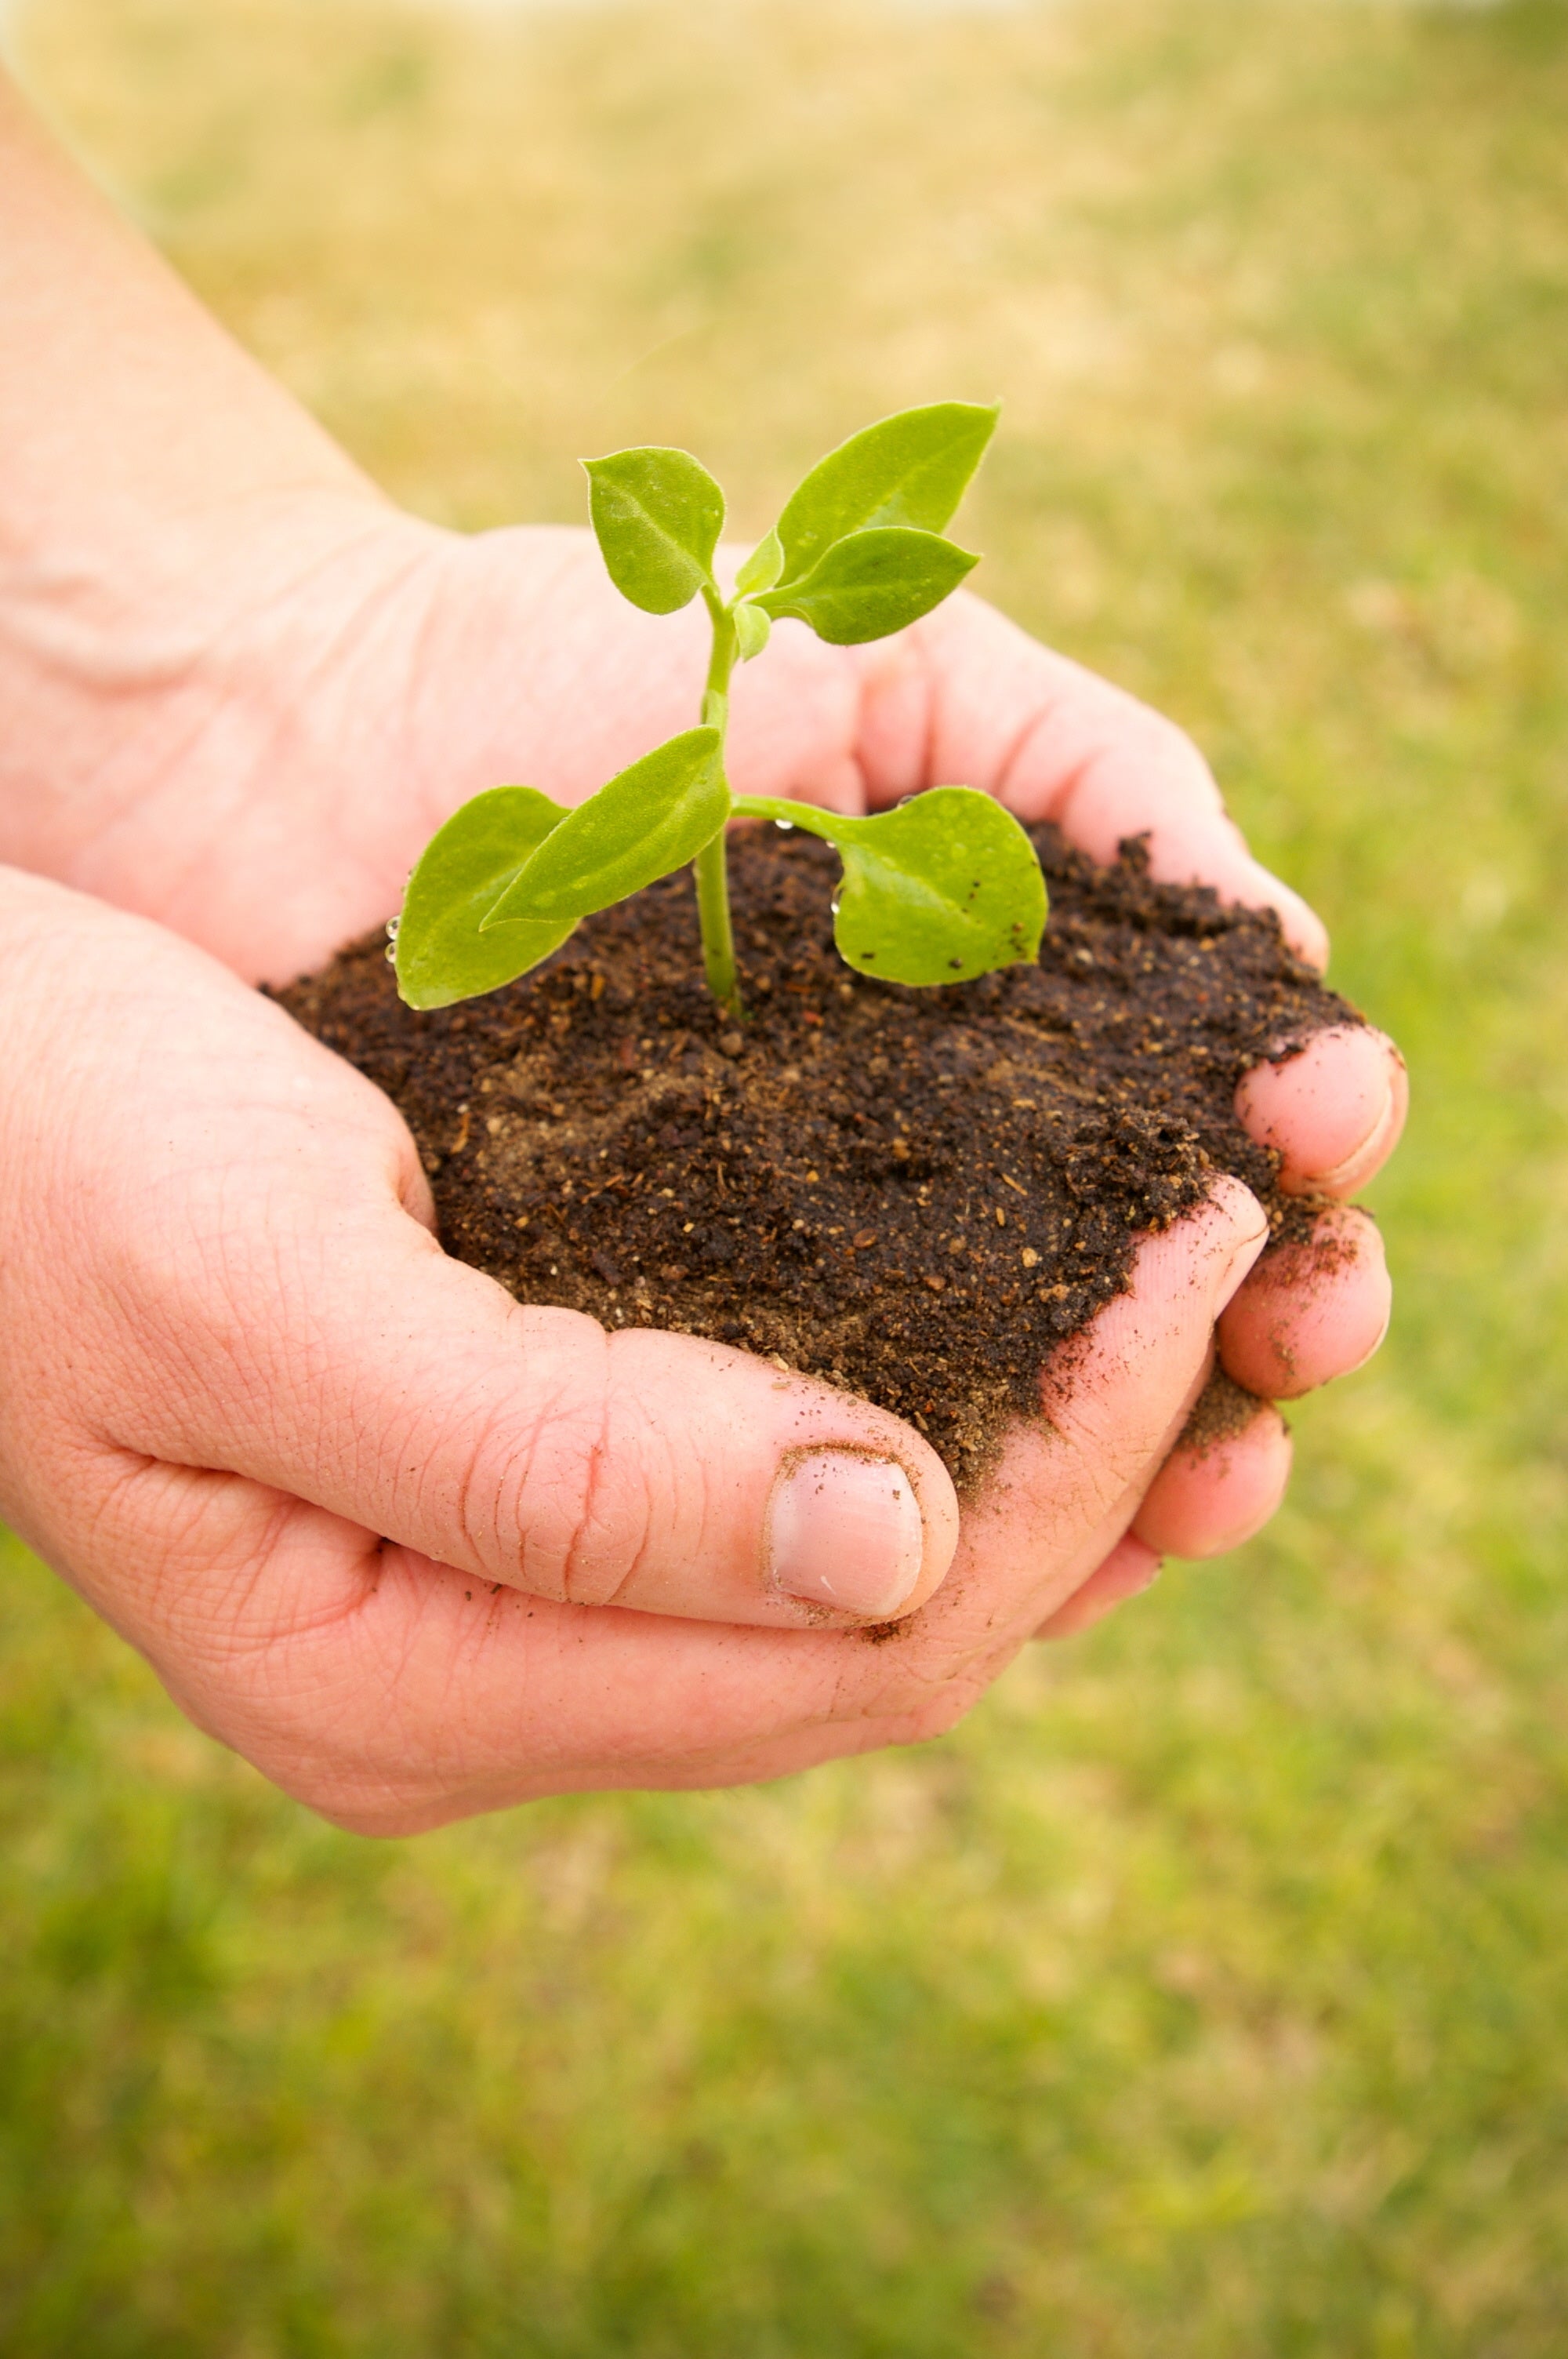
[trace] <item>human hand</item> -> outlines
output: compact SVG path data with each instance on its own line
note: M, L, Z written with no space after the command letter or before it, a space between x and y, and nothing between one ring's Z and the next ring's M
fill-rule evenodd
M522 777L573 801L691 715L704 661L697 617L649 620L613 595L588 535L524 529L460 540L392 514L319 502L300 537L310 565L287 596L267 600L263 644L235 585L214 603L239 619L216 634L175 704L151 699L134 739L144 777L120 785L118 827L83 834L62 870L93 889L146 908L202 940L243 972L286 975L312 963L394 906L422 842L456 803L484 784ZM1109 857L1123 834L1147 831L1156 874L1210 881L1229 897L1274 905L1300 952L1321 962L1326 944L1313 913L1251 860L1191 741L1144 706L1033 641L977 600L957 599L903 638L865 649L834 650L791 624L779 627L770 661L737 679L732 757L740 788L872 808L946 778L995 791L1026 820L1051 816L1091 853ZM1377 1231L1360 1212L1326 1214L1313 1245L1271 1252L1226 1315L1218 1343L1226 1371L1258 1396L1289 1398L1364 1361L1388 1317L1388 1281ZM1238 1096L1243 1123L1282 1154L1284 1185L1335 1200L1354 1193L1392 1148L1404 1115L1404 1069L1380 1034L1355 1031L1324 1035L1303 1055L1248 1077ZM1137 1521L1143 1549L1125 1549L1060 1627L1076 1626L1130 1580L1149 1578L1159 1553L1209 1555L1247 1537L1277 1503L1288 1471L1289 1442L1279 1417L1260 1410L1248 1431L1174 1461Z
M1017 1429L960 1530L949 1478L920 1436L869 1405L723 1346L524 1306L438 1250L416 1148L388 1100L203 953L157 928L38 879L0 869L0 1509L149 1660L189 1716L320 1811L364 1832L406 1832L535 1795L588 1787L734 1783L946 1728L1115 1544L1205 1375L1214 1324L1263 1242L1262 1213L1238 1183L1140 1252L1134 1289L1110 1305L1049 1400L1051 1424Z
M310 562L287 596L268 598L261 630L236 584L212 592L214 610L235 617L203 647L177 697L151 695L118 762L116 825L92 828L90 795L72 798L80 836L53 864L88 888L152 911L248 974L290 975L389 910L424 840L456 804L483 785L521 777L572 801L690 716L704 661L696 617L643 618L612 593L587 534L524 529L459 540L370 505L317 502L299 537ZM946 778L995 791L1026 820L1048 816L1099 857L1127 833L1148 831L1156 874L1214 882L1227 896L1275 906L1301 953L1321 962L1326 944L1313 913L1249 857L1191 741L1144 706L1034 642L978 600L959 598L900 639L867 649L838 650L785 624L769 662L736 681L732 759L739 788L872 808ZM1227 1313L1218 1338L1223 1366L1250 1392L1292 1397L1368 1357L1388 1320L1388 1278L1376 1227L1349 1209L1325 1217L1314 1245L1271 1252ZM1243 1123L1282 1154L1284 1184L1332 1199L1353 1193L1392 1149L1404 1114L1404 1069L1380 1034L1323 1035L1303 1055L1249 1076L1238 1095ZM1139 1513L1134 1537L1053 1628L1062 1636L1151 1578L1162 1553L1202 1557L1239 1543L1272 1512L1288 1477L1290 1440L1277 1414L1260 1409L1249 1428L1198 1453L1179 1451ZM53 742L91 743L91 723L78 713Z
M609 587L587 535L527 529L460 539L399 516L309 419L232 343L30 124L0 74L0 328L8 355L0 396L0 856L162 919L249 977L291 975L390 911L420 845L458 802L482 787L522 777L572 800L692 717L702 668L700 617L657 621L632 613ZM739 787L872 805L942 779L989 788L1025 817L1054 816L1085 848L1107 855L1124 833L1148 829L1156 875L1205 876L1223 892L1275 904L1303 952L1322 949L1315 919L1249 860L1194 747L1167 723L1027 638L974 600L955 599L904 638L866 650L830 650L786 624L766 664L738 680L730 752ZM1313 1254L1269 1257L1222 1322L1221 1353L1243 1382L1287 1393L1359 1362L1381 1332L1388 1293L1375 1232L1348 1214ZM1242 1083L1242 1119L1280 1147L1290 1183L1348 1195L1392 1147L1403 1111L1403 1071L1379 1038L1356 1032ZM1151 1543L1198 1554L1242 1536L1282 1482L1286 1446L1277 1420L1260 1416L1251 1433L1197 1464L1177 1462L1139 1520Z

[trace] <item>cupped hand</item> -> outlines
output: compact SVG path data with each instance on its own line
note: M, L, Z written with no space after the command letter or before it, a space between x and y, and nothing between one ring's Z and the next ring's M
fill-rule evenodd
M330 498L288 519L278 550L250 561L271 587L258 614L240 583L212 598L220 626L190 634L185 665L158 672L96 785L67 798L75 831L37 864L179 929L246 976L289 977L389 912L427 836L469 794L503 779L527 780L570 802L692 717L705 658L699 616L643 617L613 592L586 533L523 528L460 540L372 505ZM1029 821L1049 816L1094 855L1110 857L1123 834L1147 832L1155 874L1212 882L1226 897L1275 907L1297 951L1321 964L1326 945L1316 918L1249 855L1195 746L1173 725L965 596L896 640L858 651L827 648L795 624L779 627L765 661L740 674L730 745L738 788L872 808L944 780L986 788ZM1388 1280L1376 1228L1348 1210L1322 1220L1314 1243L1270 1253L1227 1310L1217 1339L1225 1369L1250 1392L1282 1398L1362 1364L1387 1324ZM1393 1148L1404 1114L1404 1069L1382 1035L1345 1031L1248 1077L1238 1094L1240 1119L1281 1155L1284 1184L1330 1199L1353 1192ZM1289 1473L1289 1440L1277 1412L1260 1408L1249 1428L1200 1452L1179 1448L1150 1490L1130 1537L1054 1630L1076 1627L1152 1576L1162 1553L1204 1556L1238 1544L1272 1513ZM92 717L67 691L54 747L93 746Z
M154 1665L187 1712L320 1811L365 1832L406 1832L531 1796L587 1787L727 1784L942 1730L1119 1545L1212 1363L1214 1329L1265 1238L1256 1201L1228 1180L1197 1214L1142 1246L1132 1290L1111 1304L1046 1396L1048 1422L1016 1429L960 1527L948 1476L918 1434L869 1405L718 1344L650 1332L605 1332L579 1313L523 1306L438 1248L416 1150L388 1100L213 960L161 929L41 880L0 869L0 1019L7 1038L0 1100L0 1509Z
M654 622L618 600L586 534L524 529L462 539L399 516L49 154L0 83L1 310L9 332L0 490L0 859L159 921L188 945L20 875L1 874L0 1279L3 1505L160 1666L183 1701L297 1790L357 1823L412 1825L553 1787L751 1776L945 1724L1032 1628L1081 1624L1146 1579L1160 1549L1211 1550L1255 1525L1283 1481L1284 1437L1271 1411L1206 1457L1173 1444L1217 1350L1243 1385L1284 1395L1352 1364L1377 1338L1387 1294L1374 1232L1349 1212L1238 1282L1261 1239L1259 1209L1235 1186L1139 1255L1134 1290L1106 1311L1049 1426L1019 1432L952 1549L953 1499L925 1444L871 1411L691 1339L615 1336L557 1311L522 1310L436 1249L422 1179L393 1109L234 980L290 977L390 912L428 834L469 794L515 778L573 800L694 717L704 662L700 615ZM731 747L738 787L870 807L945 780L981 786L1103 856L1129 832L1148 832L1155 870L1275 906L1304 954L1322 954L1316 920L1249 860L1194 747L1147 711L963 598L896 643L835 652L788 624L737 685ZM1404 1084L1386 1043L1348 1033L1249 1077L1238 1105L1298 1188L1348 1196L1394 1143ZM855 1613L904 1617L885 1645L829 1624Z
M116 681L113 756L99 751L81 685L60 684L55 724L41 733L57 762L84 748L69 811L32 864L176 927L246 976L291 977L396 907L408 869L434 828L470 793L503 780L527 781L571 802L694 716L705 662L705 624L696 609L669 619L640 615L613 592L587 533L529 527L460 539L375 504L337 495L288 509L264 552L243 551L237 573L268 584L265 600L236 578L210 585L213 626L190 629L184 664L153 669L127 721L125 680ZM979 600L960 595L901 638L858 650L831 649L792 623L736 680L730 753L738 788L872 808L938 782L967 782L997 794L1027 821L1051 817L1096 857L1110 857L1124 834L1146 832L1156 875L1212 883L1225 897L1274 908L1299 953L1321 965L1326 940L1313 912L1250 857L1197 750L1175 725L1021 631ZM1362 1364L1388 1321L1389 1285L1377 1229L1348 1209L1325 1216L1312 1243L1269 1253L1220 1323L1222 1364L1249 1392L1287 1398ZM1281 1152L1284 1186L1327 1200L1347 1197L1368 1180L1396 1144L1407 1098L1402 1063L1381 1034L1339 1030L1242 1082L1237 1110L1251 1134ZM1084 1614L1166 1552L1199 1557L1238 1544L1272 1511L1288 1474L1289 1441L1278 1415L1260 1409L1249 1429L1198 1454L1181 1450L1139 1517L1144 1557L1122 1557L1083 1602Z

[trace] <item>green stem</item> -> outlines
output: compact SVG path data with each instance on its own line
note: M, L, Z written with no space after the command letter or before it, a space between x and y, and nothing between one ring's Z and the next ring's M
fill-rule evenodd
M704 592L713 626L712 650L703 701L701 716L702 725L717 727L722 735L727 730L730 680L738 655L738 636L734 620L715 592Z
M827 810L796 801L776 798L739 796L731 798L732 815L773 820L775 823L800 830L837 844L864 832L869 820Z
M713 996L726 1012L738 1017L742 1012L729 899L726 831L723 827L697 856L694 865L706 977ZM727 731L730 680L739 648L734 620L715 592L704 592L713 625L713 647L701 712L702 725L718 729L722 743Z

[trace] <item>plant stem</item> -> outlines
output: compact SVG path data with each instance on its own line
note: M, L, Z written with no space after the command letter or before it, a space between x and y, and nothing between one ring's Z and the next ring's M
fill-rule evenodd
M738 1017L742 1012L730 908L727 864L726 829L722 827L697 855L694 867L706 977L714 998L726 1012ZM713 626L712 651L702 706L702 724L719 731L722 753L729 714L729 683L739 648L734 620L715 593L705 593Z
M698 854L694 864L706 977L712 995L725 1012L738 1016L742 1013L730 910L724 833L722 830Z
M722 736L728 728L729 684L738 653L738 636L734 618L713 592L705 592L713 628L712 650L701 712L702 725L717 727Z

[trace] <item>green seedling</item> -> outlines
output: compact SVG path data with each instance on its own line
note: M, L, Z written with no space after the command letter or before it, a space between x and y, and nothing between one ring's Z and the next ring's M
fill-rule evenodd
M417 863L395 930L394 955L401 996L416 1008L435 1008L493 990L530 970L563 943L580 921L687 864L693 864L707 983L723 1010L741 1013L726 869L726 826L731 816L757 816L822 836L837 848L844 872L834 911L837 949L852 969L898 984L932 987L1036 958L1047 907L1044 878L1027 835L994 799L963 786L939 787L881 814L849 817L785 799L733 795L725 774L725 745L733 667L764 650L774 621L794 617L836 646L867 643L904 628L939 605L978 561L944 534L995 429L995 408L946 402L909 410L874 424L827 455L804 480L724 596L713 567L726 507L719 486L694 457L676 448L638 448L587 462L592 524L611 581L642 611L666 615L701 597L712 624L711 657L698 725L654 749L570 811L531 787L501 786L474 797L438 831Z

